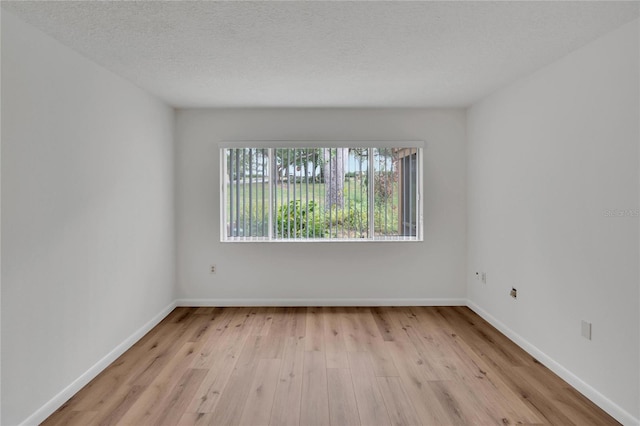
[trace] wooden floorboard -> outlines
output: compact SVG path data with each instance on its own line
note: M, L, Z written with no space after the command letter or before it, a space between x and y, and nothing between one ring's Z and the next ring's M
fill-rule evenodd
M48 418L43 425L157 425L161 426L222 425L278 426L347 425L379 426L388 425L618 425L615 420L466 307L389 307L227 308L176 308L157 326Z

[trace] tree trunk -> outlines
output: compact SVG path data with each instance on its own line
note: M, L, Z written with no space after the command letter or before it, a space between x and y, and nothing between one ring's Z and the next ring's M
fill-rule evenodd
M270 160L271 162L271 170L272 176L269 177L271 178L276 185L280 183L281 179L281 175L279 165L278 167L277 157L274 152L274 154Z
M338 148L334 149L323 149L324 169L325 193L325 205L328 209L335 205L341 208L344 206L344 181L346 169L346 163L348 159L348 148Z

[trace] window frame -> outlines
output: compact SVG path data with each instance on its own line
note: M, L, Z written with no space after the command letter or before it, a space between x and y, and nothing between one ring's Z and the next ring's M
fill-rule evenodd
M218 144L220 189L219 188L220 242L225 243L244 243L248 242L267 243L334 243L357 242L365 243L370 242L424 242L424 236L424 190L423 152L426 146L425 141L404 141L398 140L362 141L342 140L338 141L308 140L240 140L236 141L223 141ZM234 237L227 236L227 181L228 171L226 158L224 154L226 149L268 149L271 154L274 149L337 148L366 148L372 150L378 148L393 148L416 149L417 176L416 181L416 204L415 208L416 222L416 236L382 236L376 237L374 219L374 203L370 203L368 214L369 230L369 237L363 238L275 238L274 223L272 173L272 162L267 160L267 167L269 179L268 191L269 195L268 225L269 235L265 237L238 236ZM373 154L368 156L367 179L371 178L369 170L375 170ZM370 198L374 199L374 188L372 184L368 189Z

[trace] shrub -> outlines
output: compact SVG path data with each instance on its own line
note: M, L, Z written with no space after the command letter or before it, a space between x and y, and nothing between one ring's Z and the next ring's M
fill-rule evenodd
M346 232L359 237L368 230L368 212L366 206L359 203L352 202L347 206L340 208L337 206L332 206L331 211L325 214L327 228L336 228L336 232L340 227Z
M325 238L325 224L318 210L318 204L314 201L309 201L304 206L300 200L293 200L283 205L278 209L275 234L278 238Z

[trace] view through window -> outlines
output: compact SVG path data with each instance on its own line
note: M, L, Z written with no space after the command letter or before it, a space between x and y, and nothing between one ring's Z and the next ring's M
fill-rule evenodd
M291 142L291 146L253 147L236 143L221 149L222 190L221 194L222 218L221 228L223 241L413 241L422 241L421 177L422 149L419 143L403 146L396 144L369 146L362 145L298 147Z

